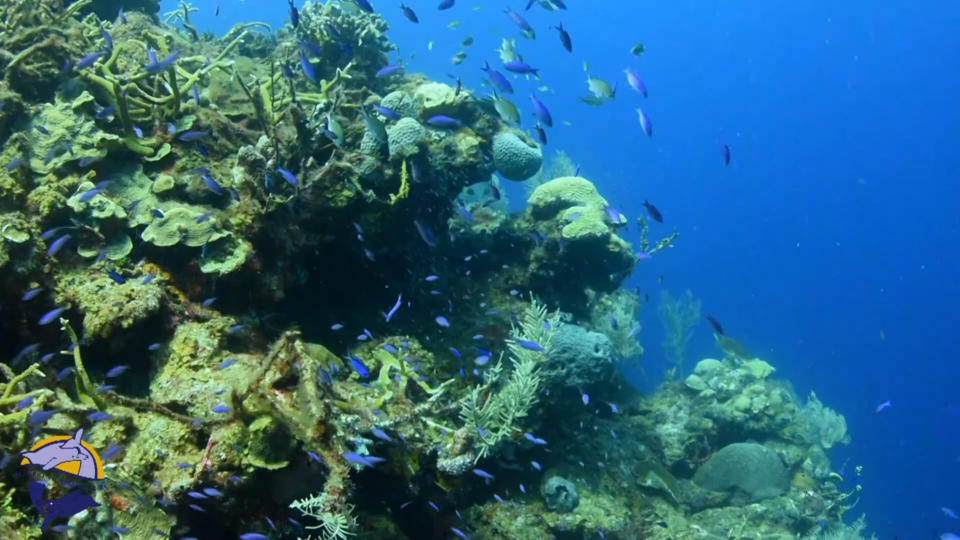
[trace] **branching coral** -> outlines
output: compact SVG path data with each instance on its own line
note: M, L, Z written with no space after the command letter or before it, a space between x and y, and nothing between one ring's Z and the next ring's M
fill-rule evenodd
M473 388L461 401L460 418L471 433L476 433L478 438L475 445L477 461L486 456L502 441L513 436L518 429L517 422L526 416L537 401L537 391L542 381L538 373L539 366L549 355L550 343L560 318L559 312L549 313L544 305L532 299L518 324L513 326L507 344L510 353L511 373L501 387L497 388L505 374L502 358L491 368L485 372L483 383Z
M326 493L320 492L295 501L288 506L317 521L317 525L307 525L306 529L318 530L320 534L319 538L323 540L342 540L354 535L351 529L355 528L357 524L355 518L352 514L352 506L348 505L340 509L331 504L331 499Z

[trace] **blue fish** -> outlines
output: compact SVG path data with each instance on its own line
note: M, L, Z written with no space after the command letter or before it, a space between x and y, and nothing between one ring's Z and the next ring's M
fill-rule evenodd
M515 24L523 30L529 32L534 30L527 21L518 13L508 8L504 10L504 11L514 24Z
M434 127L443 128L458 128L462 126L462 122L454 118L444 115L436 115L427 119L426 123Z
M6 169L9 173L16 169L20 167L25 161L24 157L19 157L12 160L7 164Z
M535 76L539 77L539 69L531 66L519 60L515 60L504 63L504 68L514 73L523 74L532 74Z
M437 246L436 242L435 237L431 229L424 223L418 219L414 219L414 224L421 238L428 246L433 247Z
M230 407L226 405L221 404L213 407L212 406L212 411L218 413L226 413L231 411Z
M221 362L218 366L221 370L232 365L236 362L235 358L228 358Z
M209 136L209 131L197 130L190 130L188 131L182 132L177 135L177 139L181 141L188 142L196 141L205 137Z
M169 68L175 64L179 57L179 51L175 50L162 60L157 61L154 53L153 62L144 67L145 71L150 74L157 74Z
M210 176L205 174L201 176L202 179L207 187L217 195L222 195L223 191L222 187L217 183L217 181Z
M59 316L67 308L61 307L57 307L42 315L38 322L38 324L42 326L50 323L57 319Z
M205 212L198 216L195 220L196 223L202 223L206 221L212 216L212 212ZM203 307L207 307L209 306L205 306Z
M370 375L369 369L367 367L359 357L353 355L349 355L348 358L349 363L354 370L363 378L368 378Z
M101 120L106 118L115 114L116 109L115 106L106 106L99 110L95 115L95 119L99 119Z
M278 167L277 171L281 176L286 181L291 185L295 187L299 186L299 181L295 175L290 171L282 167Z
M314 67L305 53L301 50L299 53L302 69L305 75L309 80L313 82L317 82L317 76L316 71Z
M373 108L382 115L387 118L393 120L398 120L402 117L395 111L387 107L379 105L373 105Z
M113 270L108 270L107 275L114 281L119 284L124 284L127 280L117 272Z
M87 55L82 58L75 64L74 69L79 70L88 67L92 65L100 58L106 54L106 51L96 51Z
M530 99L535 111L535 113L542 122L549 127L553 126L552 116L546 106L531 93Z
M101 411L97 411L87 415L86 418L92 422L105 421L113 418L113 416L107 413Z
M517 344L526 349L534 351L539 351L541 352L545 350L541 345L533 341L521 339L516 341Z
M36 287L31 289L30 289L23 294L21 298L22 301L27 301L31 300L37 296L45 289L41 287Z
M105 375L106 378L112 378L117 377L121 375L131 368L129 365L118 365L108 370Z
M289 8L289 14L292 26L295 28L299 26L299 14L298 10L295 6L293 0L288 0Z
M365 467L369 467L381 462L385 461L385 459L380 457L366 455L362 455L348 451L343 454L343 457L348 461Z
M380 428L375 427L371 429L371 433L377 438L388 442L392 442L393 440L389 435Z
M376 72L375 77L383 77L391 75L400 71L404 68L400 65L395 65L388 65L381 68Z

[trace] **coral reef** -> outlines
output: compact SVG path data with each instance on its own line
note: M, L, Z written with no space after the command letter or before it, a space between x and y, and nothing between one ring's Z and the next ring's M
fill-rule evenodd
M76 486L100 505L55 524L73 538L232 537L242 534L290 538L428 538L460 533L475 538L674 538L753 534L787 538L839 531L861 488L832 471L827 449L849 442L844 418L811 395L802 405L770 366L729 335L715 335L724 358L702 360L684 381L668 381L648 396L638 392L619 370L624 360L640 360L640 295L620 288L640 258L673 246L677 232L653 241L642 217L637 248L620 235L628 224L561 150L544 163L542 147L521 130L503 98L483 99L472 89L405 72L383 16L349 2L305 2L292 22L275 31L262 22L239 23L220 38L197 31L188 2L158 17L154 0L14 0L0 19L0 240L0 346L10 358L0 365L0 538L40 538L39 521L23 479L42 481L53 497ZM82 430L83 440L101 454L105 479L94 487L58 471L21 466L13 457L43 438ZM699 311L689 296L669 303L678 360ZM513 213L499 177L532 186L524 210ZM517 45L505 39L504 57Z

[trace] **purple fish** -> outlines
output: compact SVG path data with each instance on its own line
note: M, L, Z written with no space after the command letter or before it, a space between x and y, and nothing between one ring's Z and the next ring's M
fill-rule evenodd
M109 420L113 418L113 416L107 413L100 411L96 411L87 415L86 418L92 422L104 421Z
M546 133L538 121L535 127L536 134L538 139L542 144L546 145L548 141Z
M400 65L388 65L381 68L376 72L375 77L383 77L391 75L400 71L404 68Z
M498 89L503 92L509 93L513 94L514 90L510 82L503 74L489 66L489 65L486 61L482 71L486 72L491 83Z
M423 241L430 247L435 247L436 243L434 235L430 228L424 223L415 218L414 223L418 233Z
M42 315L38 322L39 325L46 325L54 321L58 318L60 314L64 312L66 308L62 307L57 307Z
M511 72L521 74L533 74L534 76L538 76L539 68L534 68L524 62L518 60L515 60L504 63L504 68Z
M225 413L230 412L231 408L230 407L226 405L221 404L213 407L212 406L212 411L216 413Z
M426 122L428 125L439 128L460 128L463 124L459 120L445 115L436 115L429 118Z
M531 93L530 99L535 111L535 113L542 122L549 127L553 126L552 116L546 106Z
M377 438L388 442L392 442L393 440L386 432L379 428L375 427L371 429L371 434Z
M435 318L435 319L438 325L442 327L450 327L450 323L449 322L444 316L440 315Z
M636 111L638 115L638 119L641 126L643 130L648 136L652 136L652 125L649 118L643 110L637 107Z
M628 67L623 70L626 75L627 80L630 86L646 98L648 94L646 86L640 78L638 73L632 68Z

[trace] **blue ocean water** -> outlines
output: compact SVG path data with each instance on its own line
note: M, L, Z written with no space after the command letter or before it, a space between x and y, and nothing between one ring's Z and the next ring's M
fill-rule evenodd
M547 148L566 150L612 204L631 219L642 214L644 198L656 204L666 216L661 231L680 230L678 246L641 265L626 285L657 294L663 286L676 294L689 288L727 329L792 382L801 397L811 390L846 417L853 444L835 449L831 456L848 474L862 464L862 500L848 517L867 512L870 529L882 538L923 538L959 527L939 507L960 508L960 405L956 356L960 226L958 68L960 5L946 2L704 2L700 1L630 2L566 0L570 11L549 13L536 6L528 13L538 39L517 41L525 60L541 69L543 81L518 82L516 97L528 129L534 124L527 96L543 83L550 91L537 92L557 120ZM496 60L500 39L519 35L501 9L523 10L523 2L459 2L452 11L436 12L436 1L408 0L421 19L416 25L403 18L397 2L372 2L391 22L390 38L399 45L407 69L442 79L454 72L472 89L480 84L483 59ZM277 27L287 21L286 3L202 0L193 20L201 30L224 32L236 21L263 20ZM633 378L640 387L653 388L665 369L656 309L649 308L640 337L648 350ZM616 100L597 108L583 104L585 60L593 76L620 81ZM717 354L705 323L690 344L689 359ZM650 91L646 100L627 87L621 71L629 65L639 70ZM476 38L463 65L455 66L449 61L467 35ZM562 22L573 38L573 54L563 50L551 25ZM643 107L651 119L654 135L648 138L637 123L636 107ZM732 148L732 163L724 167L721 145ZM647 51L637 58L628 49L642 41ZM877 414L874 408L888 399L893 405ZM463 22L456 30L447 27L455 18Z

